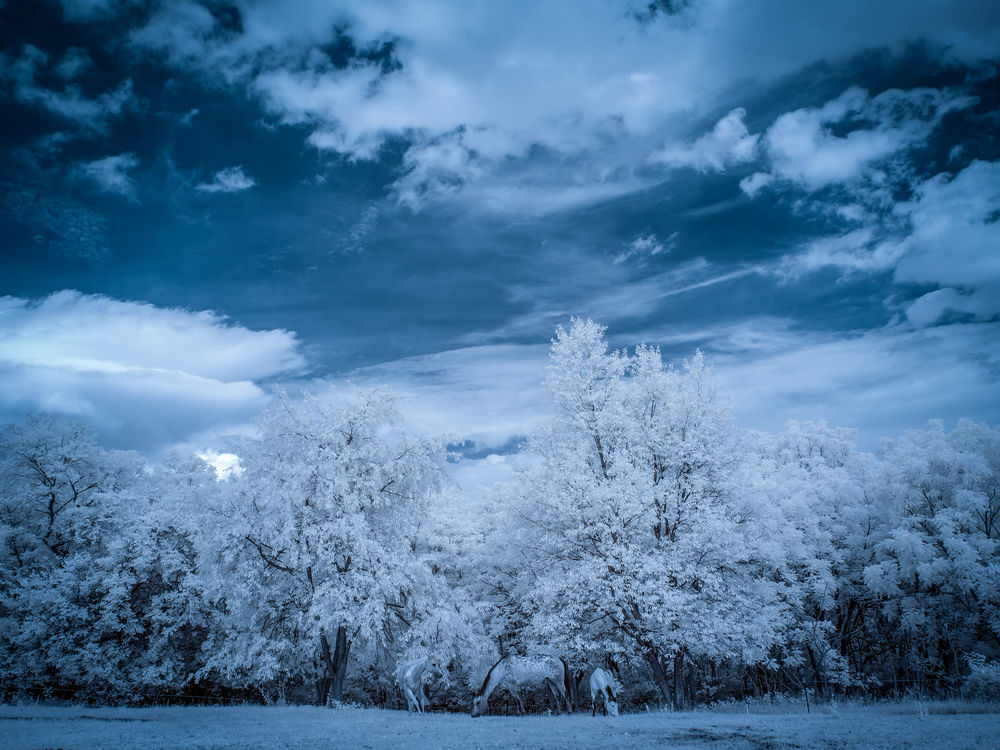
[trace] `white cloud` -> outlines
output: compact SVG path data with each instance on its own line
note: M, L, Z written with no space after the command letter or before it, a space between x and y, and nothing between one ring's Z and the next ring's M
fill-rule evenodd
M139 165L139 160L134 154L124 153L119 155L106 157L98 160L79 164L76 169L79 174L93 182L104 192L118 193L133 201L137 200L136 194L137 188L135 181L129 176L128 172Z
M548 352L547 344L533 345L503 345L470 347L399 360L346 373L341 379L362 388L384 385L408 395L399 408L410 426L432 434L452 434L458 440L474 441L478 448L496 448L533 429L544 415L547 401L542 388Z
M774 175L761 172L757 172L742 179L739 184L740 188L748 197L753 198L757 196L761 190L774 180Z
M898 241L880 238L870 225L839 235L821 238L810 242L799 253L785 257L779 267L779 273L789 278L796 278L804 274L833 267L848 275L881 272L892 269L904 254L905 249Z
M564 200L630 187L656 144L677 143L679 115L700 116L718 106L736 78L754 84L776 80L818 60L839 60L866 49L897 49L917 38L948 48L951 57L970 60L994 56L1000 35L981 4L947 4L922 0L879 3L841 3L818 24L810 4L767 0L750 5L732 0L705 0L692 4L680 19L661 14L650 23L636 23L635 14L643 5L580 1L570 13L561 2L537 2L512 8L502 3L445 3L404 0L388 3L303 1L292 10L278 1L241 5L241 32L221 28L219 19L189 0L166 0L131 37L134 45L161 53L175 66L198 70L214 84L252 90L279 122L307 126L311 144L359 159L375 158L388 138L404 138L413 145L397 195L406 203L459 196L518 211L517 183L497 182L510 163L539 148L569 158L560 164ZM736 109L696 144L696 155L669 152L667 158L707 170L750 159L755 143ZM385 55L357 59L337 69L322 49L334 28L345 29L358 49L390 51L395 64L384 69ZM614 160L603 174L581 176L572 157L585 154L588 161L607 154L613 144ZM870 156L884 147L856 137L850 146Z
M259 382L299 370L305 365L294 334L281 330L254 331L228 323L225 317L209 311L193 312L64 291L36 301L12 297L0 297L0 413L6 420L31 411L50 411L89 419L113 442L130 447L153 447L182 439L191 433L246 420L268 400Z
M1000 402L996 398L1000 368L1000 323L943 326L916 331L901 327L889 327L847 339L802 335L798 343L772 355L756 358L737 356L715 360L716 373L727 395L731 397L736 418L746 427L778 431L787 419L807 420L826 419L837 425L860 428L863 443L873 448L880 437L919 427L929 418L940 418L953 422L963 416L1000 424ZM978 357L970 357L968 352L978 352Z
M853 87L820 108L804 108L781 115L766 132L765 145L774 175L797 183L812 191L832 184L852 182L868 176L871 167L904 149L924 142L946 112L970 106L970 99L934 89L888 90L871 99L866 91ZM831 127L847 122L857 125L843 136L834 133Z
M736 108L719 120L712 130L688 145L670 144L651 155L650 161L664 164L671 167L690 167L702 172L711 171L722 172L726 167L751 161L756 158L759 135L751 135L743 121L746 114L744 108Z
M661 243L654 234L639 236L629 243L622 252L615 256L614 261L616 265L623 263L633 258L641 260L662 254L671 252L677 243L679 232L675 231L666 239L665 243Z
M919 326L932 325L948 311L969 315L978 320L989 320L1000 313L1000 221L1000 162L975 161L955 176L940 174L914 186L913 199L895 205L888 217L879 219L864 217L866 225L842 235L819 239L808 244L802 252L786 257L780 267L780 273L793 277L832 266L847 274L893 272L896 282L934 284L943 288L928 293L908 307L907 315L911 323Z
M242 165L221 169L214 176L211 181L200 183L194 187L197 191L209 193L236 193L254 187L258 182L243 170Z

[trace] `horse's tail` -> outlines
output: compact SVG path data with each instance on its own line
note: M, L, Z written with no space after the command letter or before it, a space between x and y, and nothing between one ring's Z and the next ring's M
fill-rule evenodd
M566 700L571 712L573 711L572 696L572 685L569 667L566 661L560 656L560 661L563 667L563 680L566 693Z

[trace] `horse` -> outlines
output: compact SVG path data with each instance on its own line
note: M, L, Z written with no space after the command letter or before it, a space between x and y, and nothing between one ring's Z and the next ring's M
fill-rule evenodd
M420 713L425 712L428 706L428 698L426 694L426 684L433 676L442 674L436 663L425 656L411 660L403 664L399 674L398 682L402 688L407 704L408 712L413 711Z
M479 691L474 696L471 715L477 717L485 714L488 706L488 698L495 689L502 686L513 695L518 706L520 714L526 713L519 692L522 688L546 686L550 691L556 702L556 713L560 711L563 701L569 713L573 711L569 696L570 677L568 666L564 660L547 657L524 657L510 656L499 659L488 672Z
M596 715L596 698L599 693L603 699L603 711L604 715L618 716L618 705L616 693L617 686L610 672L598 666L590 676L590 686L592 706L592 716Z

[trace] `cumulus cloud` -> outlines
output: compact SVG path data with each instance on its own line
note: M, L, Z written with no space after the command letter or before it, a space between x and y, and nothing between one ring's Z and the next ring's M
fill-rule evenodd
M284 330L254 331L232 324L216 313L160 308L147 303L123 301L65 290L36 301L13 297L0 297L0 413L8 420L32 411L47 411L88 419L115 444L143 448L160 447L198 431L245 420L268 400L259 382L299 370L305 365L295 335Z
M764 140L773 175L796 183L810 190L816 190L831 184L852 182L868 176L871 167L905 149L924 142L947 112L970 106L974 100L950 92L925 88L906 91L890 89L873 98L864 90L853 86L837 98L818 108L804 108L781 115L767 131ZM849 131L840 136L832 130L835 125Z
M920 324L932 323L947 310L971 315L978 319L990 319L1000 314L1000 216L1000 162L975 161L954 177L943 174L926 181L917 188L913 200L899 207L899 211L909 218L913 230L902 243L903 255L895 271L896 280L904 282L933 283L945 288L933 296L920 300L909 312L911 321Z
M896 282L939 285L940 289L930 292L908 306L907 317L916 326L932 325L949 311L985 322L1000 314L1000 241L1000 162L975 161L956 175L940 174L916 185L911 200L895 204L890 216L882 221L876 220L844 234L812 241L800 252L785 259L780 267L782 273L794 277L824 268L835 268L847 274L892 272Z
M759 135L750 134L744 122L746 111L742 108L736 108L719 120L712 130L688 145L671 144L652 154L650 158L652 162L664 164L671 167L690 167L702 172L711 171L721 172L728 166L752 161L757 155Z
M201 183L195 186L196 190L208 193L233 193L242 191L253 187L257 184L256 180L245 172L242 166L235 166L219 170L210 181Z
M574 188L562 198L614 192L612 182L627 184L646 161L654 143L677 144L676 116L715 109L735 78L771 82L819 59L837 60L867 49L898 48L916 38L947 47L952 58L975 60L994 55L1000 36L980 3L944 7L934 2L842 3L818 25L810 5L767 1L750 6L730 0L708 0L690 5L681 18L647 13L643 3L584 2L568 14L562 2L531 3L513 13L503 4L310 2L291 12L283 2L240 4L237 17L184 0L165 0L130 37L133 45L159 54L172 65L200 73L213 83L252 91L278 122L308 128L310 144L358 159L377 158L388 139L402 139L412 146L397 194L410 206L428 198L473 195L516 210L509 184L491 184L477 193L469 187L495 180L510 164L539 148L561 155L601 155L611 143L628 143L610 169L586 179L570 168L564 182ZM668 147L659 155L667 162L711 171L750 160L758 139L746 131L741 110L733 110L708 134L686 148ZM855 160L868 161L889 148L873 136L855 137L848 148ZM348 60L329 54L330 39L347 40ZM826 179L807 170L799 176L814 181Z
M137 200L137 186L134 180L129 176L129 171L139 165L139 160L133 153L125 153L79 164L76 169L77 173L94 183L102 192L117 193L133 201Z

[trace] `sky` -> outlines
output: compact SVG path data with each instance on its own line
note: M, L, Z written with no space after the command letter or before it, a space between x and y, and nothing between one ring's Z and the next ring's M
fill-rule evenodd
M105 444L157 456L170 447L225 451L227 435L243 432L276 389L364 389L384 384L408 395L401 407L414 431L447 434L456 449L455 474L466 488L497 478L546 413L545 366L554 329L581 315L604 324L611 347L655 344L676 364L702 349L743 427L777 432L789 418L856 427L863 448L934 418L1000 423L1000 9L994 0L780 1L701 0L548 2L253 0L0 0L0 422L44 411L90 422Z

